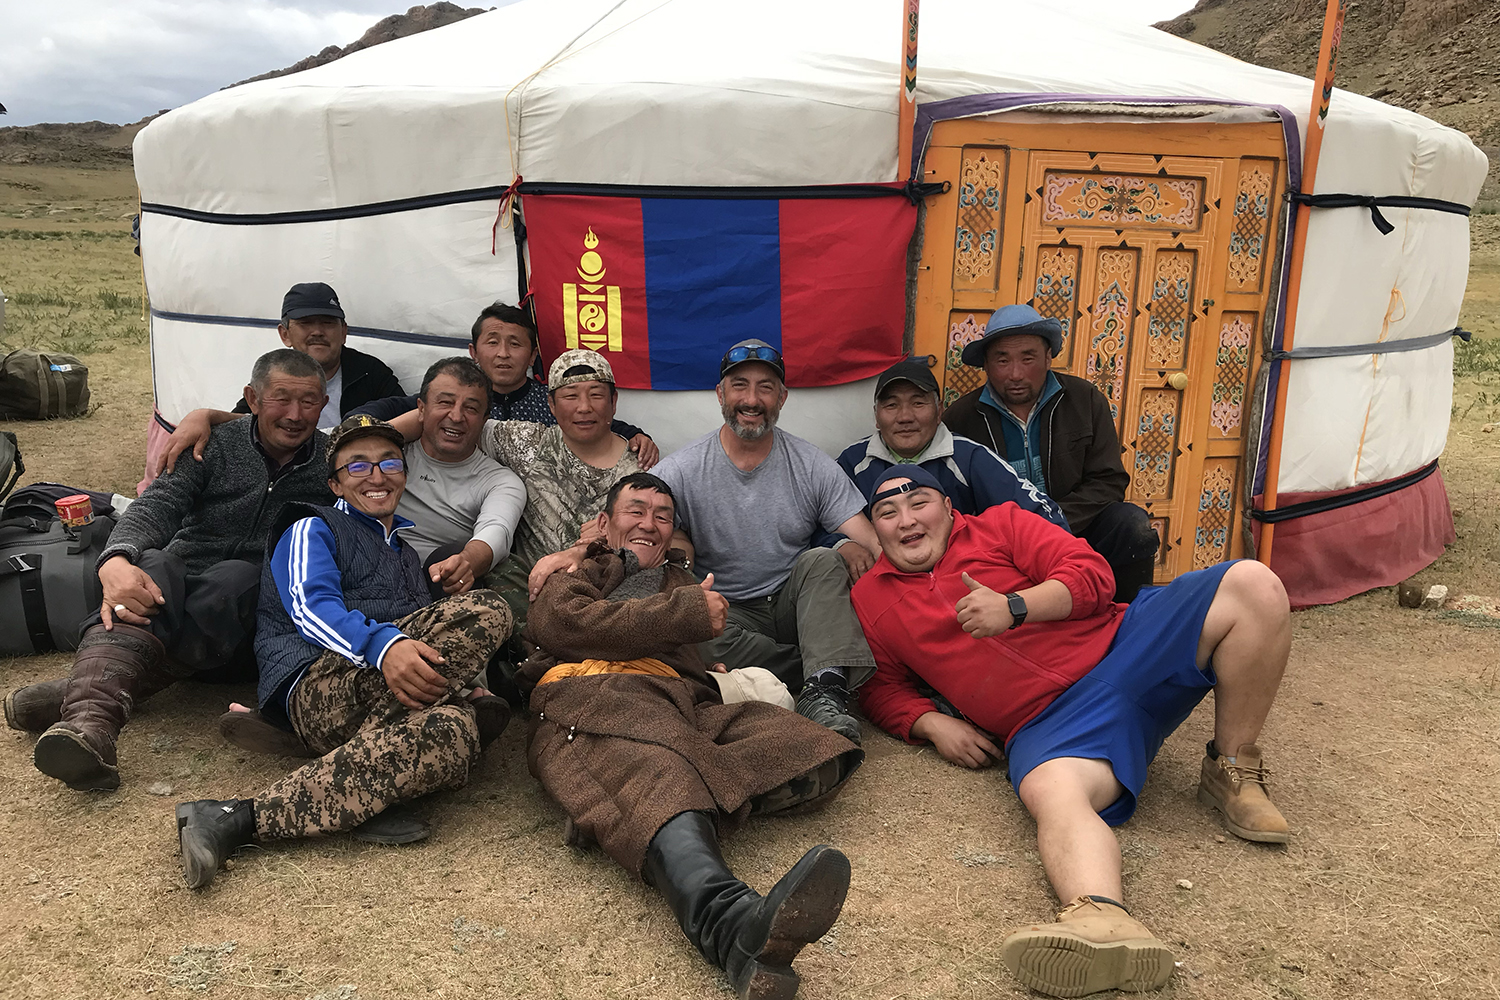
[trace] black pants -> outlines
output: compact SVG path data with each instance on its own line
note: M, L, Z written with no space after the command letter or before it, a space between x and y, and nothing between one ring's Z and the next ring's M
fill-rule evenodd
M189 574L182 559L163 550L150 549L143 552L136 565L150 576L162 592L164 603L150 620L150 629L166 648L168 670L180 677L202 680L243 681L256 677L253 649L261 566L245 560L227 560L211 565L199 574ZM83 623L84 630L103 622L98 611Z
M1109 504L1099 512L1080 535L1097 552L1109 562L1116 581L1115 601L1125 603L1132 601L1142 587L1151 584L1160 541L1145 510L1127 502L1122 501Z

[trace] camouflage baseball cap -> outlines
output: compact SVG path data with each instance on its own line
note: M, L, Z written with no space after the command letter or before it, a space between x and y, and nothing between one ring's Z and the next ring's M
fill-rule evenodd
M592 350L574 349L563 352L549 367L548 391L554 391L567 385L585 381L598 381L614 384L615 380L610 363L600 354Z
M340 448L351 441L364 437L382 437L392 442L399 448L404 448L405 442L400 432L390 424L367 414L356 414L348 417L330 432L324 460L332 467L334 458Z

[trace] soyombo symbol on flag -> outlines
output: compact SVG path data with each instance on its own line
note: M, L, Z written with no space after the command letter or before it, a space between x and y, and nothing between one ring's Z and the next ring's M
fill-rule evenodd
M783 352L789 386L834 385L874 376L903 355L907 250L917 212L898 184L735 192L731 197L700 189L609 189L528 183L521 186L536 310L544 358L578 346L599 351L609 359L621 388L700 390L716 385L721 354L735 342L756 336Z

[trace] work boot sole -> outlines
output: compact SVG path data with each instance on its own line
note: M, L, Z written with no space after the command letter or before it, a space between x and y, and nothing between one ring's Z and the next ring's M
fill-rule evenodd
M1289 833L1281 831L1259 831L1242 827L1233 821L1223 803L1207 788L1200 784L1197 793L1197 798L1199 802L1218 811L1227 829L1240 838L1254 842L1284 844L1289 843Z
M108 791L117 789L120 784L118 769L102 760L79 732L53 727L41 736L34 749L34 764L39 771L63 782L73 789L83 791Z
M781 903L772 919L765 946L755 960L748 963L735 985L737 993L748 1000L792 1000L801 979L791 964L803 947L827 934L840 914L848 892L851 870L848 858L836 849L822 846L796 885Z
M228 742L246 751L262 754L306 758L318 756L294 733L280 729L267 720L258 712L242 712L230 711L219 718L219 731Z
M1000 959L1022 984L1048 995L1065 998L1079 997L1106 990L1140 992L1157 989L1164 985L1174 970L1174 959L1164 944L1153 938L1134 939L1098 944L1077 936L1041 929L1016 932L1004 941Z

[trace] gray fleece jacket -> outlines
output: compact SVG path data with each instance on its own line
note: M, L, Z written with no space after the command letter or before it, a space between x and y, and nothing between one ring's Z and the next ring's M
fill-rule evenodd
M228 421L213 428L201 462L184 453L171 473L159 476L123 513L95 567L118 553L135 563L146 549L163 549L183 559L189 574L199 574L213 564L230 558L262 562L267 533L284 503L293 501L318 505L332 504L325 453L327 438L321 431L315 432L310 457L304 454L272 482L265 459L250 437L255 418Z

